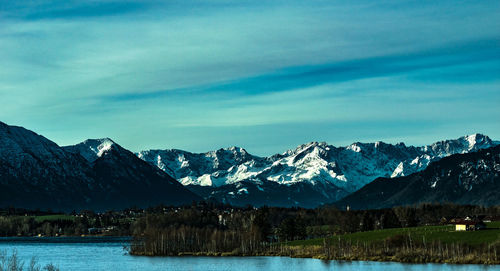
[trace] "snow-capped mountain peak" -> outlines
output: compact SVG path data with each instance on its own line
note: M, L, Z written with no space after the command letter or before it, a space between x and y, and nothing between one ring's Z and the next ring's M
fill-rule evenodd
M467 135L462 138L468 142L468 149L471 150L475 148L476 146L480 146L485 144L490 145L494 144L493 143L490 138L481 134L475 133L477 134Z
M359 152L357 153L361 152L361 148L360 145L359 147L360 143L354 143L346 147L346 149L351 150L355 152ZM378 144L376 144L376 147L378 147Z
M142 159L156 166L175 177L184 185L192 185L220 189L227 185L235 185L243 182L256 184L261 189L265 189L266 182L280 185L291 186L299 184L310 185L319 191L325 189L331 189L341 191L333 195L325 195L325 197L340 197L357 190L371 181L379 177L392 177L405 176L425 169L430 162L435 161L452 154L469 152L490 147L496 144L487 137L480 134L474 134L456 139L442 141L426 146L421 147L407 146L402 142L394 145L378 141L374 143L366 143L356 142L344 147L336 147L323 142L312 142L300 145L281 154L276 154L269 157L260 157L249 154L243 148L233 147L199 154L176 150L159 150L143 151L137 154ZM229 195L238 195L236 191Z
M316 149L325 149L329 147L329 145L325 142L310 142L308 143L299 145L294 149L292 149L288 150L281 155L286 156L295 155L297 154L309 151Z
M88 139L81 143L71 146L67 146L63 148L68 151L74 153L78 153L84 157L87 161L92 162L96 161L100 157L104 155L112 149L117 148L117 144L109 138L102 138L100 139Z
M87 140L83 143L87 145L88 145L90 150L94 152L98 157L101 157L105 152L110 150L115 143L110 139L108 138L102 138L104 139Z

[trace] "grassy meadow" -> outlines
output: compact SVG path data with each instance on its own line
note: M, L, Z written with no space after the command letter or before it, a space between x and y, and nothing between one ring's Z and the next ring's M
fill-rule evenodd
M399 235L409 236L415 240L427 242L439 241L446 244L457 243L461 243L471 245L491 244L500 240L500 222L489 222L486 230L472 231L455 231L455 225L433 226L425 226L406 228L400 228L386 229L346 234L331 237L331 242L335 243L341 241L350 241L351 243L362 242L370 244L384 241L392 237ZM288 242L285 245L292 246L300 246L323 245L325 238L316 238L318 239L300 240Z
M351 233L333 236L328 238L323 238L293 241L285 243L279 248L279 254L295 257L311 257L324 259L351 260L392 261L420 263L424 262L449 263L490 264L500 264L500 222L487 223L487 229L475 231L455 231L455 225L431 226L424 226L405 228L397 228Z

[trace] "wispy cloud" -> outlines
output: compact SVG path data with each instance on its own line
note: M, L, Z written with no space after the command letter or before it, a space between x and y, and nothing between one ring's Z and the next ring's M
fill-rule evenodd
M127 93L112 95L105 95L98 97L105 102L115 102L148 99L156 99L168 95L179 95L179 91L189 95L194 94L203 95L207 92L228 92L232 94L258 95L270 92L289 91L295 89L300 89L329 83L340 82L402 74L409 74L413 72L435 69L441 69L440 73L436 74L435 79L443 81L450 81L456 83L466 80L470 81L473 75L473 81L479 82L485 80L497 79L500 72L500 39L493 37L491 38L459 43L447 44L447 46L423 51L353 60L311 66L289 67L269 74L206 85L141 93ZM476 65L483 62L489 62L488 71L479 73L475 72L465 75L454 76L450 68L465 65ZM432 80L431 77L424 80Z

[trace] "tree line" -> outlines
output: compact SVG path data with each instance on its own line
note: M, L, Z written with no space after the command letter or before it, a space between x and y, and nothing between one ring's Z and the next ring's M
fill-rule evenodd
M465 206L450 204L423 204L416 206L397 207L389 209L352 211L342 210L329 206L313 209L268 207L254 208L249 206L245 208L239 208L211 203L202 203L179 209L171 210L159 207L149 209L131 225L134 240L131 245L130 252L137 255L177 255L188 254L219 255L223 254L232 255L248 255L279 254L283 253L283 245L290 241L317 238L325 238L348 233L381 229L447 224L450 219L471 216L500 216L500 207ZM325 249L331 244L324 244Z
M32 211L21 209L9 208L11 209L0 209L0 237L15 236L77 236L93 234L97 232L102 235L125 236L131 235L130 227L136 216L141 215L143 210L134 212L127 210L116 212L112 212L96 213L92 211L82 211L78 213L74 212L68 214L56 213L49 211Z

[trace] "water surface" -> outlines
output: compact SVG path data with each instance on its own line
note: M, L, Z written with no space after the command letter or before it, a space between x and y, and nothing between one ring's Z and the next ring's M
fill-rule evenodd
M314 259L300 259L284 257L141 257L128 255L123 247L127 245L127 239L100 239L94 240L87 238L70 238L66 239L58 238L0 238L0 250L6 250L10 252L15 248L19 255L27 264L32 256L36 256L41 264L53 263L63 271L68 270L131 270L154 271L158 270L179 271L195 271L228 270L249 271L264 270L291 271L295 270L312 271L334 270L343 271L387 271L391 270L402 271L432 271L436 270L453 271L487 271L500 270L500 266L466 265L431 264L408 264L381 262L348 262L326 261Z

